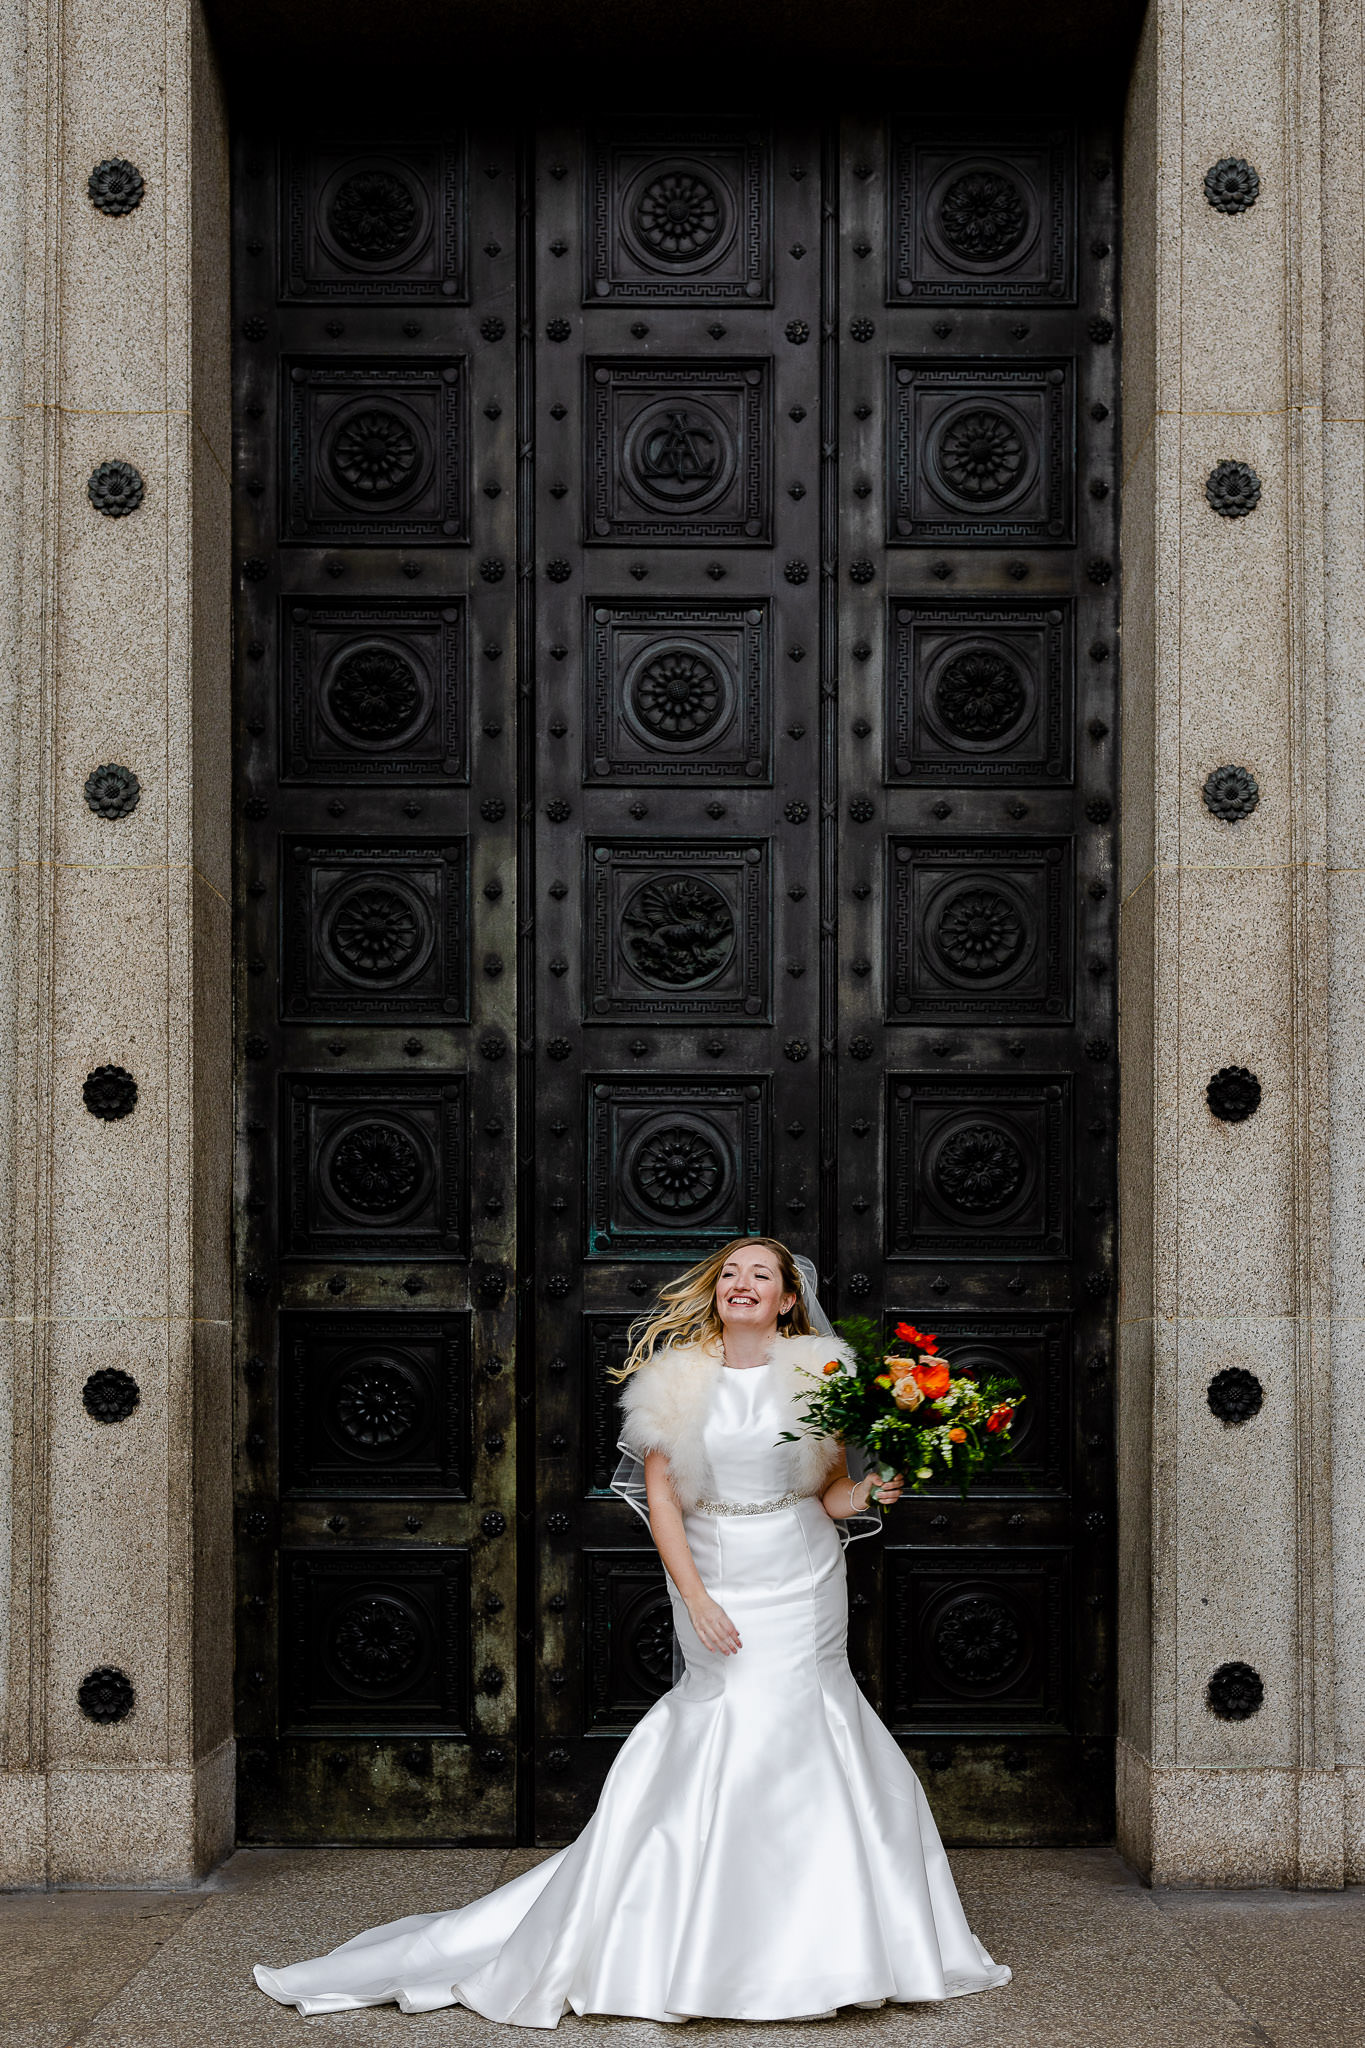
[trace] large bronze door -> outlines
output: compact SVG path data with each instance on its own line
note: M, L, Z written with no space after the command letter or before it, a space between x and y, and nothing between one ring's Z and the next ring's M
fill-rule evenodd
M818 1259L833 1312L892 1306L1028 1385L1018 1468L980 1500L919 1499L852 1555L854 1669L925 1775L952 1837L1078 1840L1109 1830L1109 1329L1112 1258L1113 191L1101 144L1072 130L902 118L827 128L729 115L483 135L241 143L236 200L240 1444L239 1710L245 1839L563 1839L586 1820L618 1742L670 1681L670 1628L660 1568L639 1524L608 1490L618 1428L608 1368L659 1281L736 1233L773 1230Z

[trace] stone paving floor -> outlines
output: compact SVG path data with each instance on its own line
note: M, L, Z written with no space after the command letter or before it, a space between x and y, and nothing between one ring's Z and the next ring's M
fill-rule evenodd
M953 1862L970 1918L989 1950L1016 1972L1010 1987L947 2004L844 2013L827 2021L769 2024L693 2021L683 2028L617 2018L564 2019L554 2037L567 2048L661 2048L682 2040L716 2048L960 2048L1347 2048L1365 2048L1365 1887L1340 1893L1162 1892L1143 1888L1111 1850L955 1851ZM362 1928L400 1915L461 1904L538 1859L536 1851L257 1851L240 1851L192 1892L77 1891L0 1894L0 2048L302 2048L309 2041L345 2048L503 2048L532 2038L460 2009L409 2017L390 2007L304 2019L266 2000L250 1979L251 1962L287 1963L322 1952Z

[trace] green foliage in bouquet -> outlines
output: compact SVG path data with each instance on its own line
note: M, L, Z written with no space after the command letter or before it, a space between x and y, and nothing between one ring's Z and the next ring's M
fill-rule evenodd
M895 1344L889 1348L880 1325L868 1317L841 1319L835 1326L855 1355L852 1367L832 1360L818 1373L808 1374L813 1384L800 1418L800 1434L834 1435L864 1451L884 1480L903 1471L910 1491L920 1492L933 1481L954 1480L965 1499L972 1481L991 1471L1013 1450L1012 1423L1024 1396L1014 1376L956 1369L938 1353L938 1338L902 1321L895 1326ZM783 1440L796 1441L798 1433L783 1432Z

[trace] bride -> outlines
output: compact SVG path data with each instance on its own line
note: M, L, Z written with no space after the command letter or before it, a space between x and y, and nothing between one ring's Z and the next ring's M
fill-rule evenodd
M461 2003L495 2022L553 2029L563 2013L628 2015L669 2023L695 2016L760 2021L827 2016L841 2006L937 2001L1009 1982L970 1930L918 1777L858 1689L846 1660L846 1524L901 1495L903 1480L851 1479L842 1445L829 1438L779 1439L795 1422L809 1373L849 1356L815 1300L814 1269L771 1238L739 1238L662 1290L656 1314L636 1325L625 1366L618 1491L646 1515L666 1570L683 1675L638 1723L613 1762L594 1815L575 1842L461 1910L409 1916L356 1935L321 1958L253 1972L261 1990L305 2016L391 2002L414 2014Z

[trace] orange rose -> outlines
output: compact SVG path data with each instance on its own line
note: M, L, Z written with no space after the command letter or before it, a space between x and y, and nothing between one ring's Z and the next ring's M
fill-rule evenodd
M948 1391L951 1381L950 1371L946 1364L931 1360L922 1362L913 1369L913 1377L924 1395L931 1400L937 1399Z
M965 1429L958 1427L954 1427L948 1432L949 1440L954 1443L964 1443L967 1439L967 1433Z
M840 1370L840 1362L837 1360L830 1360L823 1366L822 1371L825 1376L832 1374Z
M986 1419L986 1430L991 1433L998 1433L1007 1428L1012 1420L1013 1410L1012 1406L1006 1403L998 1405Z

